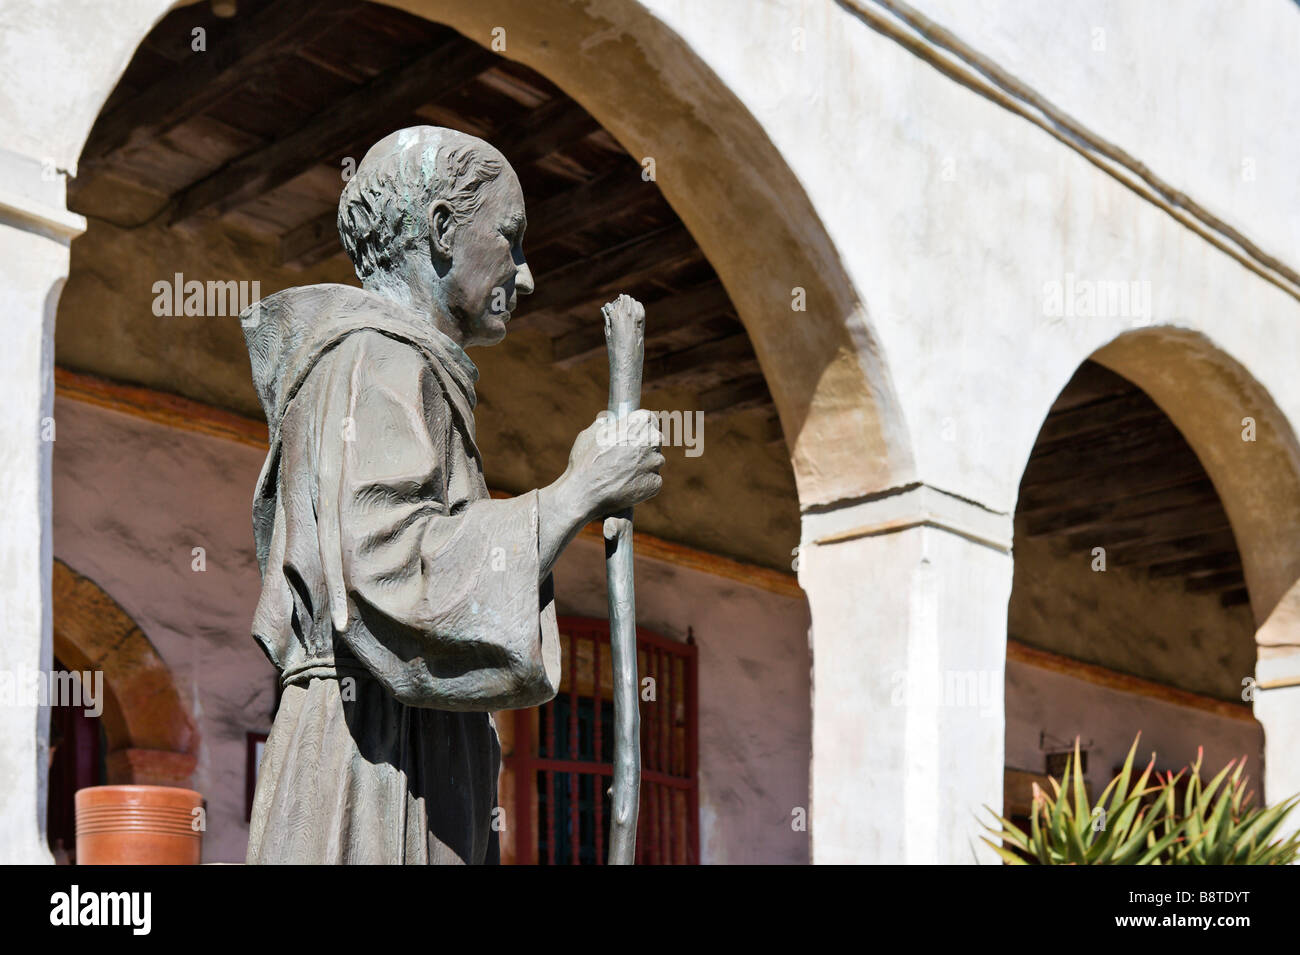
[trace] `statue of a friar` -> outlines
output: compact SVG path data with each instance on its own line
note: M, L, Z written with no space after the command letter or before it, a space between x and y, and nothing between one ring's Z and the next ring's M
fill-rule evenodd
M370 149L341 193L338 230L363 286L323 285L288 289L265 298L242 316L255 384L269 424L269 452L254 493L253 524L264 584L253 622L253 634L278 670L284 693L260 765L247 858L250 863L485 863L499 859L493 818L500 753L491 711L540 705L558 691L560 659L551 574L557 557L587 522L651 498L660 489L661 441L652 412L638 411L621 419L618 441L601 418L576 437L565 473L551 485L508 499L490 498L475 437L475 366L464 349L501 342L517 298L534 290L522 249L526 220L521 185L505 158L486 142L449 129L421 126L395 132Z

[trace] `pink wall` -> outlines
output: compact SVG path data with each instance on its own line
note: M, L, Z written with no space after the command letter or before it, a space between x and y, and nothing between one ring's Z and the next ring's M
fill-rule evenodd
M1257 722L1237 720L1097 685L1084 680L1012 661L1006 673L1006 765L1042 774L1045 754L1039 743L1043 732L1070 745L1077 734L1085 746L1091 742L1087 777L1094 793L1100 793L1113 776L1112 770L1122 764L1137 731L1142 733L1135 760L1145 766L1153 751L1157 754L1156 769L1177 771L1195 759L1199 745L1205 749L1204 770L1209 770L1208 779L1231 759L1247 755L1247 768L1257 792L1262 775L1263 729Z

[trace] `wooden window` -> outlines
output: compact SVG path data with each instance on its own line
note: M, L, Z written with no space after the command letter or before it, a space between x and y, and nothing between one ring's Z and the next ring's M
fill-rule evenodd
M613 727L608 622L603 620L568 617L559 620L564 670L558 697L544 706L497 715L504 757L500 792L505 824L501 832L503 861L530 864L602 864L606 861L610 802L608 790L612 777ZM698 862L697 655L694 642L678 643L638 627L638 671L642 681L641 716L642 783L637 843L638 864L694 864ZM646 677L653 679L653 699L647 699Z

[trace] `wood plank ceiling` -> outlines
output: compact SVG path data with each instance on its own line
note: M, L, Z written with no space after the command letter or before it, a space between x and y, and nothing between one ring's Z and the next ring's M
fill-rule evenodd
M1015 538L1050 538L1065 550L1085 558L1097 545L1106 548L1107 565L1144 569L1151 577L1180 580L1188 592L1217 593L1225 607L1249 602L1236 541L1219 498L1200 461L1172 422L1144 392L1124 378L1091 361L1085 362L1055 402L1041 430L1022 479L1015 525Z
M642 179L642 167L582 108L536 72L493 54L449 29L392 8L349 0L240 0L237 17L218 20L205 3L175 10L158 24L137 52L91 132L69 191L69 208L128 228L163 221L182 234L211 218L277 241L281 264L300 267L343 255L334 222L346 160L358 161L372 143L394 129L421 123L452 127L487 139L501 150L518 172L529 206L525 246L539 291L521 301L516 326L539 328L552 340L555 363L570 367L605 355L597 307L617 290L631 292L647 304L646 389L692 388L706 414L761 409L779 441L770 395L747 336L717 275L653 182ZM206 51L191 50L194 28L206 30Z

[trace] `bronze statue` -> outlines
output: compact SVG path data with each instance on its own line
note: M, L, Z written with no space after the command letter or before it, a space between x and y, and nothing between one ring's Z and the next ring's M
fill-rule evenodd
M255 383L269 424L270 448L253 497L254 529L264 582L252 632L281 675L283 695L261 766L250 831L249 863L478 863L498 861L493 817L500 752L490 711L538 705L555 696L561 671L550 569L584 524L629 508L659 492L660 436L652 413L620 407L613 441L605 418L578 434L565 473L549 486L504 501L489 498L474 429L476 368L463 349L501 342L518 297L533 291L533 280L521 250L526 222L521 186L504 156L482 140L444 128L414 127L391 134L371 148L342 192L338 218L340 236L364 287L325 285L288 289L264 299L242 315ZM640 322L640 305L623 296L606 308L606 323Z

